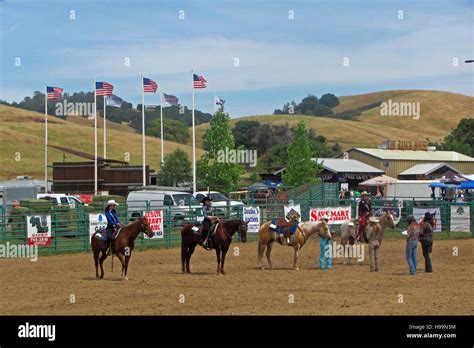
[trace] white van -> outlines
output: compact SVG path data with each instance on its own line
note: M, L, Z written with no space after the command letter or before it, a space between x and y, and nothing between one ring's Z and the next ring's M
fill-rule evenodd
M142 211L146 211L148 209L157 209L170 208L172 218L176 220L188 220L191 213L200 214L201 210L201 206L190 193L175 191L140 190L138 191L130 191L126 199L127 208L129 212L132 212L131 216L136 217L140 216Z
M53 204L58 205L74 207L80 206L85 204L78 198L79 197L63 194L46 194L42 193L44 194L37 194L37 199L42 199L51 201Z

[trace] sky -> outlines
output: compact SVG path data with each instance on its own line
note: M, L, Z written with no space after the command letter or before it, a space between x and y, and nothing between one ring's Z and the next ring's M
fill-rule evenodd
M44 84L62 87L66 92L93 91L93 78L113 84L115 94L134 104L141 103L140 73L157 82L164 93L176 95L182 104L191 107L191 69L208 80L208 88L195 93L196 109L212 113L214 93L226 101L225 106L231 117L270 114L286 102L293 100L297 102L309 94L320 96L325 93L349 95L396 89L418 89L441 90L474 96L473 64L464 64L465 59L474 59L474 1L440 0L383 1L345 0L336 1L222 0L167 1L97 0L68 1L64 0L0 0L1 32L1 52L0 99L17 102L37 90L44 90ZM159 94L146 93L145 104L160 104Z

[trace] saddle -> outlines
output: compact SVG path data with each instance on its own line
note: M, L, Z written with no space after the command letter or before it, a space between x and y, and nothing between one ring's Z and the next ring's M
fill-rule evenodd
M292 220L288 221L286 219L282 218L275 218L277 219L273 219L270 225L270 229L279 233L286 234L294 234L296 231L298 227L299 222L297 221Z

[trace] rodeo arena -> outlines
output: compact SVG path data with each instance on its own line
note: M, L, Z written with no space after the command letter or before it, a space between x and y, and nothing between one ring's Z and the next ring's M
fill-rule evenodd
M3 314L98 315L125 313L132 315L302 315L473 314L457 294L472 292L472 268L467 251L473 247L474 223L474 158L449 151L439 151L423 142L387 140L377 148L352 148L336 158L314 158L323 168L318 183L289 188L282 180L283 168L260 173L261 181L233 192L220 192L212 187L198 188L195 181L181 187L156 187L156 172L147 166L133 166L126 162L55 146L62 151L83 157L84 161L46 163L45 181L23 176L0 183L0 227L2 276L8 295L0 300ZM433 306L425 309L426 293L438 295ZM25 256L36 262L24 261Z

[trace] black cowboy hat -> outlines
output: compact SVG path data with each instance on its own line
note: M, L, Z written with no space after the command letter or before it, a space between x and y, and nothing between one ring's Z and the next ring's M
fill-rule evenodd
M428 221L432 220L433 216L430 214L432 213L426 212L423 219L424 221Z
M204 197L201 201L201 203L203 203L207 201L212 201L212 198L208 196Z

